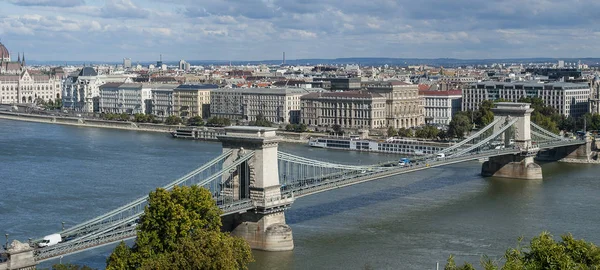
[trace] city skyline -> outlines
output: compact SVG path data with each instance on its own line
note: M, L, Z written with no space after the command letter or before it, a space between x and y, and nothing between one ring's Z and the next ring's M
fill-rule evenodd
M421 1L418 5L411 1L304 1L300 4L293 1L199 1L111 0L103 1L81 0L8 0L0 2L0 9L7 12L0 16L0 41L6 45L15 59L18 52L25 52L28 59L40 61L120 61L126 57L139 62L157 60L160 53L166 62L180 59L236 61L253 61L280 59L284 50L288 59L367 57L484 59L545 57L558 58L594 57L600 46L600 33L594 11L600 7L600 3L581 1L521 1L511 0L497 3L468 0L449 2L434 0Z

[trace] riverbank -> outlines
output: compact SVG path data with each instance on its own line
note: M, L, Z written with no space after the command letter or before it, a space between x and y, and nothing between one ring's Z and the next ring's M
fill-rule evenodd
M0 111L0 119L6 119L10 120L34 122L41 123L65 125L84 127L105 128L137 131L150 132L170 133L186 127L182 125L167 125L161 124L139 123L120 121L113 121L105 120L74 117L53 116L19 113ZM306 144L310 136L320 135L322 134L298 133L282 131L277 131L277 135L282 136L282 141L289 143L301 143ZM208 129L214 129L210 127L205 127Z
M167 133L172 132L184 126L155 124L145 123L139 123L91 119L72 117L64 117L29 114L6 112L0 112L0 119L5 119L12 120L33 122L65 125L85 127L105 128L116 129L140 131L151 132L156 132Z

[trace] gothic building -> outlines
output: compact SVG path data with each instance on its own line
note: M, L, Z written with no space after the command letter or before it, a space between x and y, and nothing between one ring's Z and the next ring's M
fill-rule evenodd
M11 61L10 51L0 42L0 104L25 103L33 103L41 100L46 101L55 100L60 97L61 89L61 80L55 76L41 73L42 72L31 71L26 69L25 55L21 56L19 53L17 61Z

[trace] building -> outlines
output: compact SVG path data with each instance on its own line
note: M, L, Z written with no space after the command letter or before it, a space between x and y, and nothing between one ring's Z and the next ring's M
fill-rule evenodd
M302 88L223 88L211 91L211 101L210 112L211 116L224 117L234 121L255 121L257 116L261 115L267 120L274 123L300 123L301 96L315 92L323 91L323 89L318 89L312 88L308 89Z
M173 114L183 118L189 118L197 116L201 116L203 118L207 118L210 116L211 94L211 90L217 89L219 85L209 84L192 85L190 84L183 84L173 89Z
M123 67L124 69L128 69L132 68L132 65L131 58L124 58L123 61Z
M418 92L424 99L424 104L425 120L427 124L439 124L448 125L455 113L459 112L461 109L462 91L460 90L437 91L426 90Z
M167 117L173 115L173 105L174 107L173 98L173 90L179 86L178 84L150 84L149 87L151 91L151 98L147 105L148 105L146 112L154 115L160 117Z
M550 83L524 82L495 82L489 81L468 85L463 91L462 106L462 110L477 110L482 101L502 99L513 102L517 102L522 98L540 97L546 105L555 108L561 115L578 117L587 113L589 108L590 88L587 84L558 82Z
M419 89L417 84L413 84L400 81L377 81L363 84L368 92L380 94L386 98L386 125L396 128L409 128L425 124L425 120L423 104L424 102L423 97L419 96Z
M329 82L331 92L332 91L345 91L360 90L361 88L361 79L357 77L352 77L354 78L313 78L313 81L316 82L320 81L325 82Z
M61 98L61 79L56 74L48 73L37 73L27 70L24 53L21 60L20 54L16 62L11 61L11 57L7 48L0 42L0 104L19 103L32 103L40 101L48 102L49 101L54 101Z
M151 91L150 86L139 83L107 83L99 87L99 111L102 113L124 113L129 114L146 113L146 104L151 97Z
M99 106L100 86L101 86L107 83L128 83L132 82L131 78L126 75L99 75L95 69L91 67L84 67L76 74L68 76L63 82L62 88L63 108L80 112L100 112Z
M301 97L301 123L311 126L318 126L331 127L337 124L343 128L361 128L374 129L386 127L386 97L376 93L372 93L364 91L347 91L343 92L320 92L308 94Z

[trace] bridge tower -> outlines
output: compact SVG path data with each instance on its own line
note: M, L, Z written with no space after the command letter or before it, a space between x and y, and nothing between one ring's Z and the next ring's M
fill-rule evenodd
M286 224L284 211L293 201L293 197L287 198L281 198L281 186L279 182L278 161L278 143L282 139L275 134L276 128L237 126L225 127L226 135L217 136L223 145L223 153L233 149L232 155L223 162L225 167L240 157L254 150L254 156L246 162L242 163L237 170L228 175L223 177L225 187L224 191L235 200L251 199L255 207L254 210L239 214L230 215L223 218L223 229L231 231L233 235L244 238L253 249L269 251L286 251L294 248L291 228Z
M508 178L527 179L542 179L542 170L540 166L534 162L534 157L538 154L538 149L531 143L531 122L530 117L533 110L528 103L498 102L493 110L496 119L501 118L501 120L493 130L497 130L514 118L518 119L512 128L507 129L502 136L506 146L518 147L522 152L517 155L511 154L488 158L490 159L482 164L482 175Z

